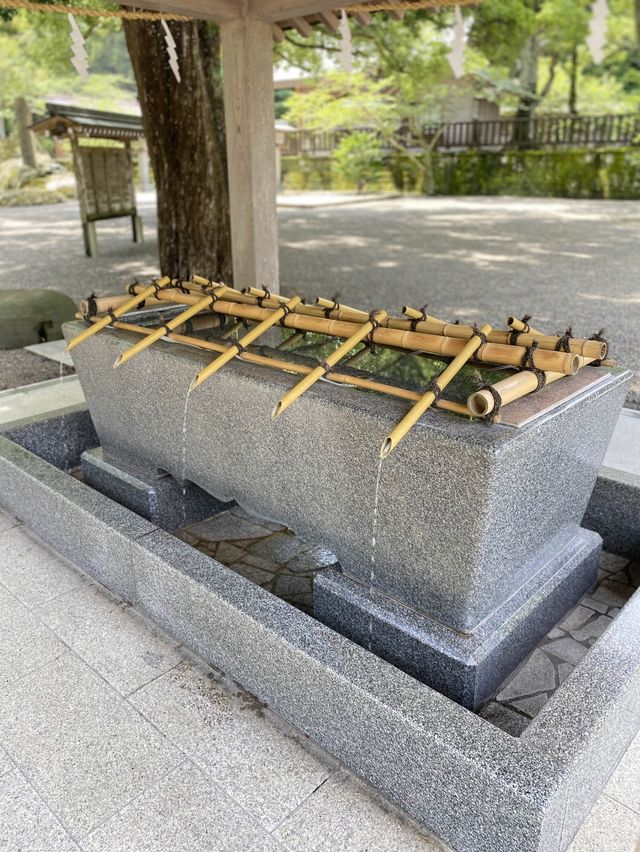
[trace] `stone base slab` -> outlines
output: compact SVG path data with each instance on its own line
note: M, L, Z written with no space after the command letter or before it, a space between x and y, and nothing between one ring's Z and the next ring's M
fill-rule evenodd
M93 488L162 528L170 531L200 521L224 509L227 505L212 497L193 483L187 482L182 486L169 474L151 470L143 470L105 455L100 447L83 452L81 462L85 482Z
M601 543L600 535L580 528L547 548L537 576L471 632L465 634L454 631L362 586L333 568L316 575L314 585L314 613L320 621L451 699L470 709L476 709L488 699L503 680L526 656L537 643L596 582Z
M520 737L516 739L213 560L72 477L0 433L0 505L34 529L41 538L126 599L182 643L235 680L459 852L564 852L640 725L637 708L640 697L640 593L635 595Z

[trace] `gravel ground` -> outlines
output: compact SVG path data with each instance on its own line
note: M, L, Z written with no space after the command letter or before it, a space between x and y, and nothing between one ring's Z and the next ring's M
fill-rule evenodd
M637 274L640 263L640 205L636 202L585 201L557 199L467 198L409 198L346 206L280 210L281 279L283 292L297 291L306 296L339 292L344 303L398 310L404 302L420 306L426 302L434 315L503 325L507 314L531 313L537 325L553 333L571 324L576 335L589 335L604 326L612 344L612 355L640 375L640 290ZM143 245L131 244L128 220L113 220L97 225L101 256L91 260L84 256L76 204L72 203L51 207L0 209L0 287L43 286L62 289L76 299L94 290L100 294L121 290L124 282L157 274L155 216L152 199L146 197L140 204L147 242ZM632 398L640 407L640 381L636 380Z
M0 391L10 388L26 385L68 375L75 371L64 365L61 374L59 363L23 349L14 349L12 350L0 350Z

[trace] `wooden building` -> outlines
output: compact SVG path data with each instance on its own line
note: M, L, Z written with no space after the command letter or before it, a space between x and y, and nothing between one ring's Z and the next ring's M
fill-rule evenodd
M142 222L137 212L133 175L132 143L143 137L141 118L135 115L118 114L53 103L46 103L47 115L32 125L32 131L49 133L54 138L69 138L71 143L86 255L91 256L98 254L96 222L112 218L131 217L133 242L142 242Z

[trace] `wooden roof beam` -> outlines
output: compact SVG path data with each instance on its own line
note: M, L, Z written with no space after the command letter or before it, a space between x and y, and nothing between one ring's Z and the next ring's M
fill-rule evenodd
M313 35L313 28L309 22L303 17L296 17L289 20L291 24L304 39Z
M340 20L331 10L325 10L318 13L318 14L322 22L327 28L331 32L335 33L339 32L340 26Z
M119 0L123 6L128 6L148 10L191 16L198 19L209 20L220 22L236 19L242 15L242 4L237 0Z
M367 12L350 12L349 15L361 26L365 26L371 23L371 13Z
M330 11L335 13L336 7L336 0L248 0L248 15L261 20L278 23L282 23L293 19L302 18L307 15L318 15L323 11ZM204 2L204 0L194 0L194 2ZM180 0L173 0L173 2L180 2Z

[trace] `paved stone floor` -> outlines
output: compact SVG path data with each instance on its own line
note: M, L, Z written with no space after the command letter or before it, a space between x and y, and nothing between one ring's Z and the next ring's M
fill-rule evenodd
M339 292L344 303L399 309L402 304L428 304L433 315L502 324L508 314L533 313L538 326L553 332L572 324L576 334L590 334L605 325L613 344L613 355L640 374L640 336L637 332L640 307L637 273L640 264L639 203L552 199L466 198L427 198L409 197L347 206L281 209L279 214L282 290L309 296ZM0 209L0 288L41 286L63 289L76 299L94 289L100 294L121 290L123 282L157 273L154 199L145 195L140 202L147 241L141 245L131 243L127 220L111 220L97 225L101 256L89 260L83 253L77 208L74 203L36 208ZM636 383L633 401L640 404L640 384Z
M305 852L446 852L446 847L418 827L243 690L193 656L77 568L62 559L6 513L0 512L0 849L4 852L117 852L209 852L213 850L289 850ZM634 742L571 847L571 852L633 852L640 838L640 736ZM237 514L236 530L250 521Z
M286 527L249 514L237 506L203 521L191 525L180 531L179 537L248 579L309 614L313 614L313 578L316 572L337 563L337 557L326 548L305 543Z
M498 689L494 700L487 703L481 715L516 736L522 732L566 679L640 585L640 559L632 560L609 553L603 553L600 561L598 586L589 594L585 595L560 623L547 634L535 649Z
M546 635L515 671L505 681L480 711L483 717L514 736L519 736L569 675L640 585L640 562L604 552L600 560L598 586L586 596ZM323 546L306 544L286 527L250 514L238 506L180 530L179 537L291 604L313 616L313 577L317 572L337 563L337 557Z

